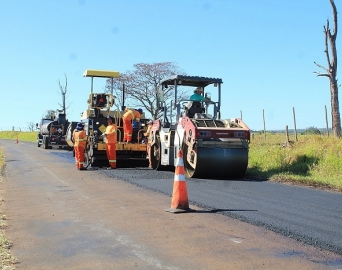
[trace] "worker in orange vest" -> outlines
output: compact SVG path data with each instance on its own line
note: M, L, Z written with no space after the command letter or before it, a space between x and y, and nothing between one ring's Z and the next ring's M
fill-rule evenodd
M151 120L150 119L147 123L147 131L143 134L147 139L147 147L146 149L147 153L147 157L149 161L149 168L152 168L151 159L150 151L151 149L151 138L150 140L151 130L153 125L153 121Z
M84 153L86 145L87 139L86 133L84 130L84 124L80 122L80 123L77 124L76 128L73 132L72 138L74 142L75 160L76 164L76 168L79 170L87 170L84 166Z
M125 108L127 109L123 116L123 123L124 137L123 142L125 142L130 143L132 139L133 129L132 121L134 120L138 122L140 121L140 117L143 112L143 111L140 107L138 110Z
M106 152L110 167L106 168L109 169L116 169L116 154L117 130L117 126L114 122L112 117L111 116L107 116L107 124L108 124L104 133L102 134L105 136L106 148Z

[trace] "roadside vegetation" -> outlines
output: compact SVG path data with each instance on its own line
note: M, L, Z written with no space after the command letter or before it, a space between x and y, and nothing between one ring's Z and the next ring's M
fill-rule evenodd
M247 176L251 178L256 177L273 181L290 183L338 191L342 193L342 140L335 137L329 137L311 132L305 132L297 136L298 140L296 142L294 134L287 144L285 133L266 133L266 140L263 133L253 134L250 145L249 164L247 172Z
M9 270L16 269L12 267L16 260L15 259L11 254L10 252L10 248L12 243L5 237L3 233L3 228L4 230L6 226L5 222L6 218L2 211L2 204L3 200L2 195L2 189L1 184L0 186L0 255L1 259L0 264L0 268L4 270ZM3 169L5 165L3 153L2 149L0 147L0 184L2 183L2 175Z
M1 131L0 134L0 139L5 139L14 140L16 143L16 140L18 137L18 141L35 142L37 141L37 136L38 132L29 132L11 131Z

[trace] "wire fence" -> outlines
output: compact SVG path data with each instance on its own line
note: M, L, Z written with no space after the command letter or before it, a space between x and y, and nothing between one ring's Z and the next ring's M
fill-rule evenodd
M31 132L36 131L38 130L27 127L17 127L13 126L11 127L0 127L0 131L11 131L26 132Z

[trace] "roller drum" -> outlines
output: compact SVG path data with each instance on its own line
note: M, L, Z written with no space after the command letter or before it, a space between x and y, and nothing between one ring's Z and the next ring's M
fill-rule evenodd
M184 159L185 173L187 177L205 178L222 179L227 179L238 178L242 177L245 173L248 165L248 148L208 148L198 147L196 150L197 154L197 158L196 167L192 168L186 159L186 150L185 148Z

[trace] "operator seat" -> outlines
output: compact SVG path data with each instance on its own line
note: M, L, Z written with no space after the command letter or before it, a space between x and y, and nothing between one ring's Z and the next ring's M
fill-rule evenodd
M95 106L93 107L98 107L102 108L106 106L107 102L107 98L105 94L97 94L95 100Z
M206 110L202 107L201 102L197 101L190 101L187 106L187 114L189 118L193 118L196 113L202 113Z

